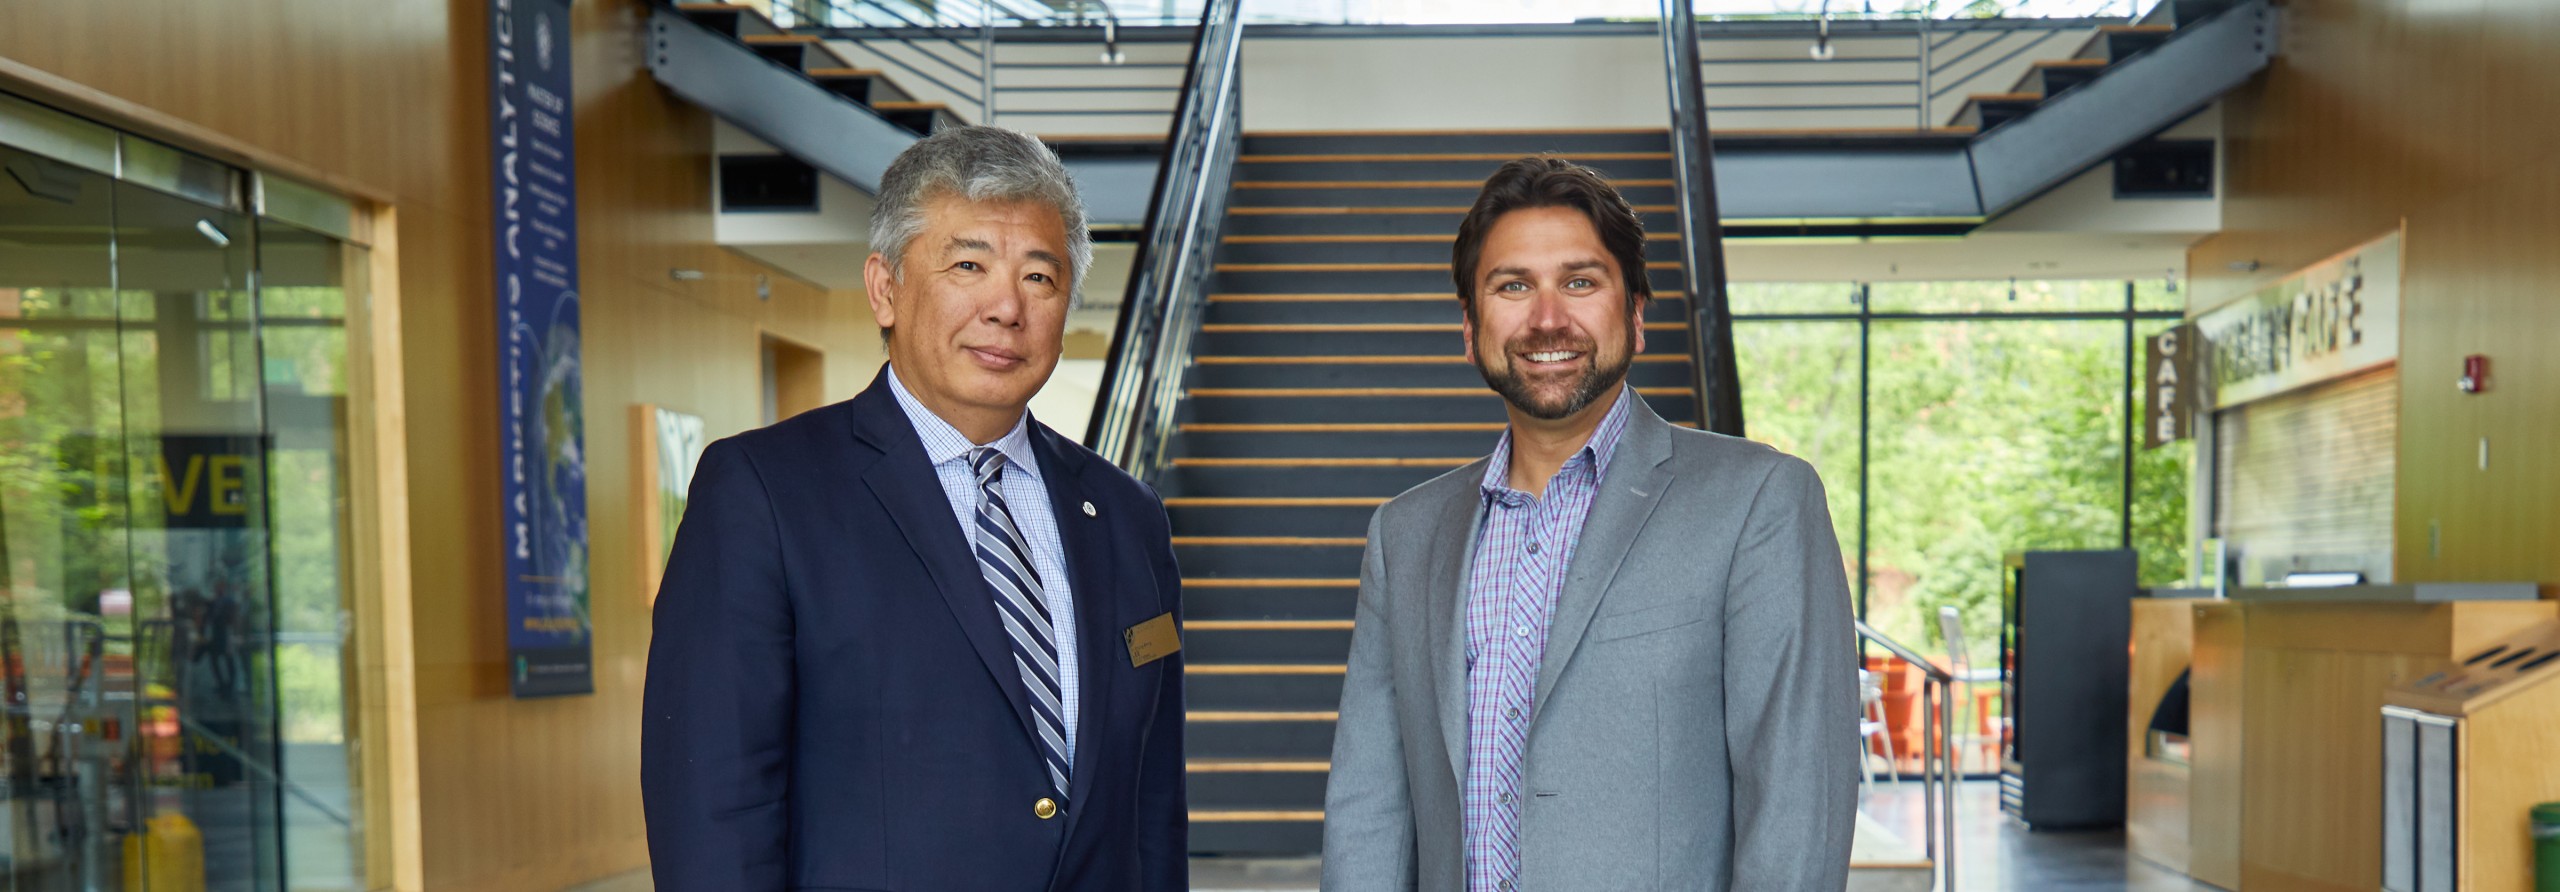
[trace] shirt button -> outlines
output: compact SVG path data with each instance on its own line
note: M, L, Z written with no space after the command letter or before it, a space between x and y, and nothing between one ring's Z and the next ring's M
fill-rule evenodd
M1509 892L1513 888L1512 881L1508 879L1503 879L1498 884L1499 888L1505 892Z
M1534 555L1540 553L1541 547L1538 542L1533 541L1527 544L1527 553Z
M1498 801L1502 804L1509 804L1512 800L1512 794L1506 791L1499 794Z
M1517 636L1523 638L1531 637L1533 633L1532 628L1525 626L1521 626L1516 631Z
M1520 717L1520 712L1517 707L1514 707L1507 709L1506 714L1508 718L1517 719Z

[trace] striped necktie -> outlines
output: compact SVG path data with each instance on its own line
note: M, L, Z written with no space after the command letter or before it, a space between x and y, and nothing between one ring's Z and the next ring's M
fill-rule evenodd
M1006 461L1004 454L993 447L978 447L970 453L970 462L980 484L981 496L974 534L976 559L992 592L1008 636L1019 672L1031 699L1031 708L1046 767L1061 797L1068 791L1068 764L1065 758L1058 657L1054 630L1037 571L1033 568L1026 542L1015 523L999 486Z

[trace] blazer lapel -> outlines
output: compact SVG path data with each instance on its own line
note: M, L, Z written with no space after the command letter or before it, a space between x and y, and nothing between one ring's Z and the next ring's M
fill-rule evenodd
M1068 828L1071 833L1094 782L1098 755L1120 745L1107 718L1116 659L1126 659L1118 634L1129 622L1123 615L1118 594L1128 587L1119 585L1108 518L1086 514L1085 506L1092 503L1079 478L1085 459L1055 445L1053 432L1034 422L1032 437L1062 543L1076 611L1079 691L1076 752L1070 771Z
M1027 698L990 591L953 516L950 502L904 412L888 389L884 376L856 399L857 435L884 453L862 477L926 568L939 593L994 682L1004 692L1026 734L1036 740Z
M1639 398L1632 403L1630 418L1581 532L1551 624L1533 695L1532 724L1546 703L1557 680L1575 652L1601 600L1645 523L1656 509L1674 473L1667 464L1672 452L1669 427Z
M1466 618L1468 569L1482 515L1482 489L1472 481L1480 480L1486 462L1480 459L1455 476L1458 482L1440 508L1440 517L1427 529L1441 532L1433 537L1425 567L1427 625L1438 716L1453 775L1463 781L1467 746Z

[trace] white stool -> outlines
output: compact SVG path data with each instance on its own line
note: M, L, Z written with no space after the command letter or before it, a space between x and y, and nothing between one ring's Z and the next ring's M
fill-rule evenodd
M1899 789L1898 761L1882 701L1881 684L1869 670L1858 669L1861 704L1859 755L1862 769L1862 786L1871 790L1875 774L1870 758L1873 754L1873 741L1882 738L1889 780Z

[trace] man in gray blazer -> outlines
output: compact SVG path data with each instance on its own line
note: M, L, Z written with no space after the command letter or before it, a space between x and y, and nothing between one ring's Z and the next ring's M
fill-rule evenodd
M1855 664L1850 598L1821 483L1809 464L1753 442L1672 426L1623 383L1633 356L1643 350L1644 234L1634 210L1596 171L1541 156L1512 162L1493 174L1459 230L1452 270L1466 321L1467 354L1508 405L1509 429L1491 456L1405 492L1379 509L1370 528L1326 806L1324 887L1329 890L1750 890L1839 890L1845 887L1857 788Z

